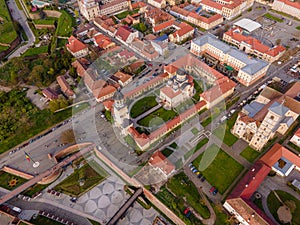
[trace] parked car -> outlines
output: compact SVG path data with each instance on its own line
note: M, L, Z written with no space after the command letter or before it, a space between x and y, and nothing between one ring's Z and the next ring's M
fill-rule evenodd
M216 188L213 186L212 186L209 191L211 193L213 193L214 192Z
M198 171L197 170L196 175L199 175L200 173L200 171Z
M191 162L190 164L187 165L191 168L193 165Z
M216 188L213 192L212 194L215 195L218 193L218 189Z
M201 178L201 182L204 182L206 179L204 176Z
M199 175L196 176L200 179L202 176L201 172Z
M191 171L194 173L196 173L198 170L196 168Z
M191 170L192 171L197 167L193 166L190 168Z

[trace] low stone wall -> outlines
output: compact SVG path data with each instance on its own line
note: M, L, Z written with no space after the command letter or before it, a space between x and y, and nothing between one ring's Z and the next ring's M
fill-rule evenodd
M34 23L35 28L38 29L55 29L55 26L53 25L40 24L36 24Z
M48 176L43 178L40 182L37 183L40 184L44 185L49 184L55 181L60 175L62 171L61 167L59 170L57 170L53 173Z
M53 158L57 163L57 159L60 158L61 158L71 153L73 153L77 151L82 148L88 147L89 146L94 144L91 142L87 142L85 143L81 143L74 145L73 145L62 150L56 153Z
M17 176L21 177L28 180L33 178L34 177L30 174L17 170L7 166L4 166L2 169L3 171L14 175Z
M43 10L43 11L46 15L48 17L54 17L59 18L60 17L62 13L58 11L54 10Z

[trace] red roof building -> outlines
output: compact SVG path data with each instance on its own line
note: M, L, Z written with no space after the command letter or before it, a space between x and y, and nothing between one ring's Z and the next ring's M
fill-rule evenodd
M42 92L42 93L44 96L45 97L49 100L53 100L58 99L58 94L52 89L48 87L49 88L44 89Z
M180 42L184 41L186 39L193 37L194 33L194 28L190 25L186 23L182 22L179 26L179 29L172 34L169 35L169 38L171 42L179 43Z
M78 58L83 57L87 55L89 51L87 46L81 42L73 36L72 35L69 39L68 37L68 44L66 46L67 50L75 57Z
M228 31L223 34L223 40L232 44L236 45L239 49L244 51L248 54L252 54L264 60L269 62L273 62L277 60L285 53L286 49L282 45L278 45L273 47L270 47L264 44L259 40L255 38L248 35L244 35L242 29L238 27L237 27Z
M94 36L94 41L97 46L102 49L106 49L105 50L112 47L116 46L117 45L113 42L112 42L110 38L102 34L97 34L99 35Z
M275 0L272 5L272 9L289 14L290 15L298 18L299 20L300 18L300 2L297 0Z
M130 27L126 26L120 26L117 31L115 35L116 37L116 38L125 43L127 43L127 44L132 42L134 38L138 38L138 31L133 31Z
M161 172L167 177L168 177L175 171L175 167L171 162L171 161L166 158L160 151L156 151L151 157L148 163L149 163L149 165L156 169L157 169Z
M283 157L293 163L296 167L300 168L300 157L290 151L284 147L277 143L263 156L259 159L240 181L226 200L223 206L228 212L236 217L239 221L243 223L247 223L253 225L274 225L277 224L265 215L250 199L260 185L266 177L271 170L275 163L279 161Z
M75 97L75 93L71 88L67 81L66 80L64 76L58 76L56 79L60 87L62 92L68 97L72 97L73 98Z

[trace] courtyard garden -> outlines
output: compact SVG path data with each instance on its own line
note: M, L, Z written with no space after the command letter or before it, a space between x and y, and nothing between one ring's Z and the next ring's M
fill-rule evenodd
M25 183L27 180L25 179L14 175L3 171L0 171L0 187L4 188L8 190L12 190Z
M139 9L135 9L137 10L129 11L125 11L114 16L116 17L120 20L126 18L128 14L129 15L132 15L138 13Z
M140 115L154 107L158 104L155 99L157 97L153 96L148 96L141 99L136 102L135 102L130 111L130 116L133 118L135 118Z
M153 128L158 127L164 123L172 119L178 115L177 113L172 110L167 110L162 107L157 110L151 113L137 122L139 125L147 127L151 127Z
M254 162L254 160L258 158L258 156L262 153L260 152L259 152L253 149L249 146L248 146L239 154L250 162Z
M193 164L198 167L209 183L217 188L222 195L227 189L234 181L243 170L243 166L236 161L230 156L225 152L214 144L207 148L205 152L200 155L194 160ZM206 158L205 162L201 160L204 155ZM201 168L205 169L201 171Z
M272 14L268 13L264 14L263 16L266 18L277 22L281 22L279 23L283 22L283 19L277 17Z
M55 185L54 190L65 193L66 194L74 196L79 196L88 191L98 184L105 180L108 175L108 173L94 161L85 164L81 167L80 168L76 168L73 174L72 174L56 186Z
M268 195L267 200L268 207L270 211L276 220L282 224L289 224L296 225L300 224L300 200L288 193L280 190L277 190L273 191ZM279 211L277 210L281 207ZM281 221L281 220L285 220L286 221Z
M0 0L0 9L1 7L0 16L0 43L7 44L11 43L17 36L14 26L9 13L9 8L8 10L6 3L5 5L5 0Z
M238 115L238 112L235 112L232 117L227 120L227 122L221 125L213 131L213 134L217 136L220 140L224 140L223 141L226 145L231 146L238 140L238 138L232 134L230 130L234 125Z

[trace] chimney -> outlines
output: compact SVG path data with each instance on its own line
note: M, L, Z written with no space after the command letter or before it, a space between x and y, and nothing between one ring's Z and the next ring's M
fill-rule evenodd
M253 169L250 171L254 172L255 170L255 168L251 168Z
M253 176L252 178L254 181L255 177L255 176Z
M254 217L255 215L254 211L251 216Z

